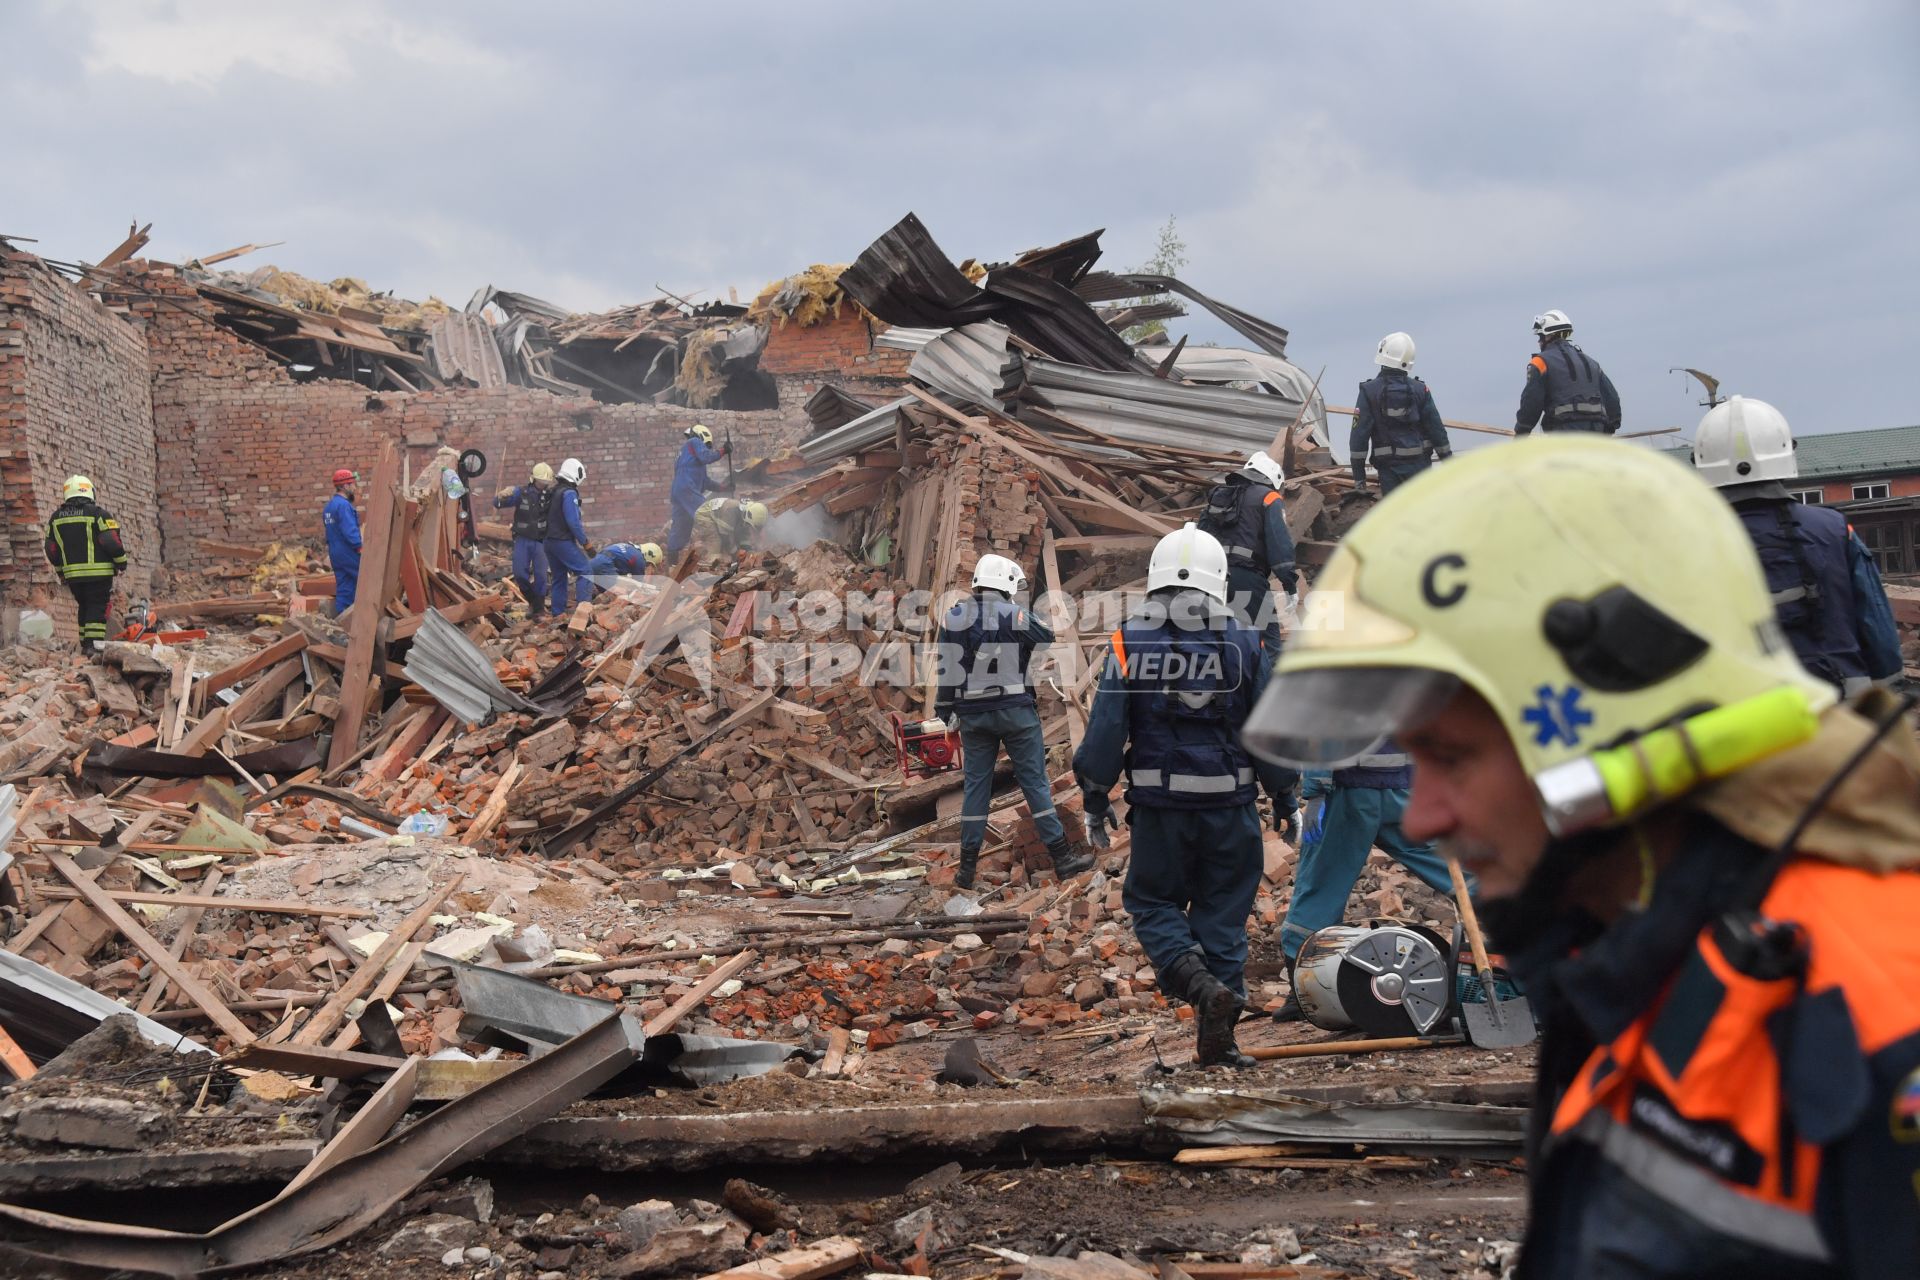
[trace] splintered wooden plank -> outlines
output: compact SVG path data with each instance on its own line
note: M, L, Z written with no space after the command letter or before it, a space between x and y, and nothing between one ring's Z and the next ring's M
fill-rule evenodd
M206 677L200 684L202 702L221 691L298 654L308 644L309 638L304 632L297 631L271 644L245 659Z
M700 1005L719 987L743 970L757 958L757 953L747 949L719 965L684 996L667 1009L645 1024L645 1034L648 1038L668 1034L684 1018Z
M205 907L189 907L182 914L169 947L169 954L176 960L182 959L205 912ZM150 1014L158 1007L167 990L168 980L164 974L154 974L135 1011L144 1016ZM225 874L220 867L211 868L200 884L207 895L211 896Z
M91 908L111 923L151 961L198 1008L218 1027L241 1045L253 1040L253 1033L226 1005L116 902L65 855L49 851L46 856L51 867L74 887Z
M1073 602L1062 597L1055 537L1050 531L1044 536L1042 552L1043 568L1047 593L1061 603L1063 617L1054 650L1060 661L1068 718L1070 749L1077 754L1084 737L1087 721L1087 711L1082 706L1076 692L1082 655Z
M372 554L363 556L364 574L358 584L355 607L351 611L346 668L341 680L341 712L335 727L329 755L329 769L339 768L355 753L364 721L368 689L372 676L375 650L389 585L387 575L388 553L396 531L396 490L400 467L399 451L391 439L384 443L372 483L368 517L364 526Z
M365 963L353 973L321 1008L290 1040L295 1045L320 1045L345 1017L351 1004L366 994L384 970L460 886L464 876L457 875L433 894L391 931Z
M864 1255L863 1247L858 1241L844 1237L830 1237L799 1248L784 1251L726 1270L708 1274L701 1280L816 1280L854 1267Z

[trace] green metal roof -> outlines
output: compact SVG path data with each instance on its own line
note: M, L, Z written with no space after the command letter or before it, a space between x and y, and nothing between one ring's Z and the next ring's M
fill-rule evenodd
M1920 472L1920 425L1877 429L1805 434L1796 438L1800 480L1836 479L1850 476L1864 479ZM1691 445L1666 450L1681 460L1690 460Z

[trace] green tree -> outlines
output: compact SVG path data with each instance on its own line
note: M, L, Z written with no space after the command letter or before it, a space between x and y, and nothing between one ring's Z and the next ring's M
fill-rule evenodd
M1187 264L1186 245L1178 232L1176 217L1170 214L1164 225L1159 228L1153 252L1134 272L1141 274L1176 275ZM1149 338L1165 334L1167 330L1165 322L1156 319L1129 327L1122 334L1128 341L1137 344ZM1136 304L1173 301L1171 294L1155 294L1138 299Z

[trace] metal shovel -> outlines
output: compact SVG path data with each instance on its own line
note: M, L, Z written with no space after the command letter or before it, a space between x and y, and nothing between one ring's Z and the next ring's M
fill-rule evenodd
M1496 981L1476 914L1469 896L1462 871L1455 859L1447 858L1460 921L1470 946L1480 984L1482 999L1478 1001L1459 1000L1462 1025L1469 1042L1477 1047L1505 1048L1529 1045L1537 1036L1537 1028L1527 999L1520 995L1503 995Z

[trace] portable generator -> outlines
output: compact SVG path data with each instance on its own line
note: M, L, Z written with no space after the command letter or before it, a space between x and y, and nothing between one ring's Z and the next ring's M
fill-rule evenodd
M1455 1005L1455 969L1450 949L1438 935L1417 926L1392 925L1377 927L1333 926L1315 932L1302 944L1293 974L1293 990L1307 1021L1325 1030L1359 1029L1371 1038L1430 1034Z
M897 714L892 714L896 746L904 780L909 782L949 772L960 767L961 751L958 731L947 727L946 723L938 718L908 722Z

